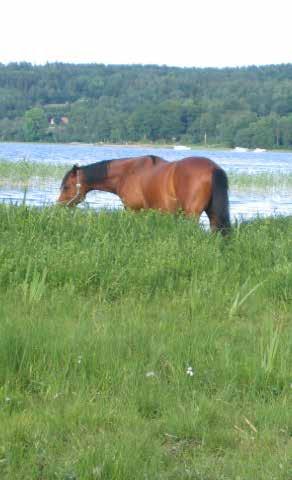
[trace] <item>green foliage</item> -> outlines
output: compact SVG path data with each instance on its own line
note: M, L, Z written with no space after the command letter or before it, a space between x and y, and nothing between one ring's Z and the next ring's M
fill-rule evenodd
M159 141L218 144L231 146L262 147L292 147L292 64L260 67L213 69L162 67L152 65L144 66L139 65L125 66L50 64L43 66L34 66L25 63L0 65L0 140L111 142Z
M48 125L47 124L47 119L45 113L43 109L39 107L34 107L27 111L24 116L24 137L26 141L34 142L45 139L46 137Z
M1 238L0 247L0 471L2 480L73 479L201 479L285 480L291 477L291 444L292 268L292 218L283 218L260 220L235 226L228 240L205 232L191 220L181 215L165 215L154 212L136 214L129 212L87 212L62 208L33 209L0 205Z

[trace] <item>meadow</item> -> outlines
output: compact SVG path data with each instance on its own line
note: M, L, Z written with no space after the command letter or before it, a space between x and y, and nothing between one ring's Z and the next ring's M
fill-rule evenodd
M4 480L85 480L96 479L119 480L155 479L236 480L286 480L292 477L292 322L292 217L260 219L235 225L229 238L213 235L182 215L173 216L151 212L136 214L124 211L102 212L73 210L57 207L39 209L0 205L0 478Z

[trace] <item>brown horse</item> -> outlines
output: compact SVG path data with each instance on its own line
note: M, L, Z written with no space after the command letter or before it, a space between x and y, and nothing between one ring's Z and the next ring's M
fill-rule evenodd
M61 190L58 202L69 206L73 206L81 202L89 191L96 190L108 191L118 195L126 207L134 210L147 209L155 209L166 212L175 212L181 209L186 214L199 218L204 210L207 214L213 231L219 230L224 234L229 230L230 224L228 194L228 182L226 174L219 166L208 158L198 157L189 157L178 161L170 162L153 155L138 157L107 160L80 167L76 165L64 176L61 186Z

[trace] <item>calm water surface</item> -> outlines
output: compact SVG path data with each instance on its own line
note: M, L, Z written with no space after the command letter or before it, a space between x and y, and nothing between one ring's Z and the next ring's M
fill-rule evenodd
M206 156L215 161L228 172L244 173L248 174L273 173L292 174L292 153L274 152L246 152L203 150L192 150L178 151L168 148L90 145L37 144L15 143L0 143L0 160L20 161L24 159L34 162L41 162L55 164L66 164L70 166L75 163L83 165L101 160L152 154L158 155L170 161L186 157L191 155ZM258 215L262 216L273 215L292 215L292 190L277 189L263 190L242 190L237 191L231 188L230 195L230 206L232 219L246 219ZM30 186L25 199L26 203L30 205L40 205L54 203L58 194L59 182L48 181L42 181L37 184ZM102 208L115 208L123 206L117 196L102 192L90 192L84 205L97 209ZM15 187L9 186L0 186L0 202L11 203L23 203L24 189Z

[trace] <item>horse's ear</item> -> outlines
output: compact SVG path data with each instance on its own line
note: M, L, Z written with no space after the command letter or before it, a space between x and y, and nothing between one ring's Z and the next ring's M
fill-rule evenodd
M74 164L71 171L75 174L77 171L79 167L79 165L78 164Z

